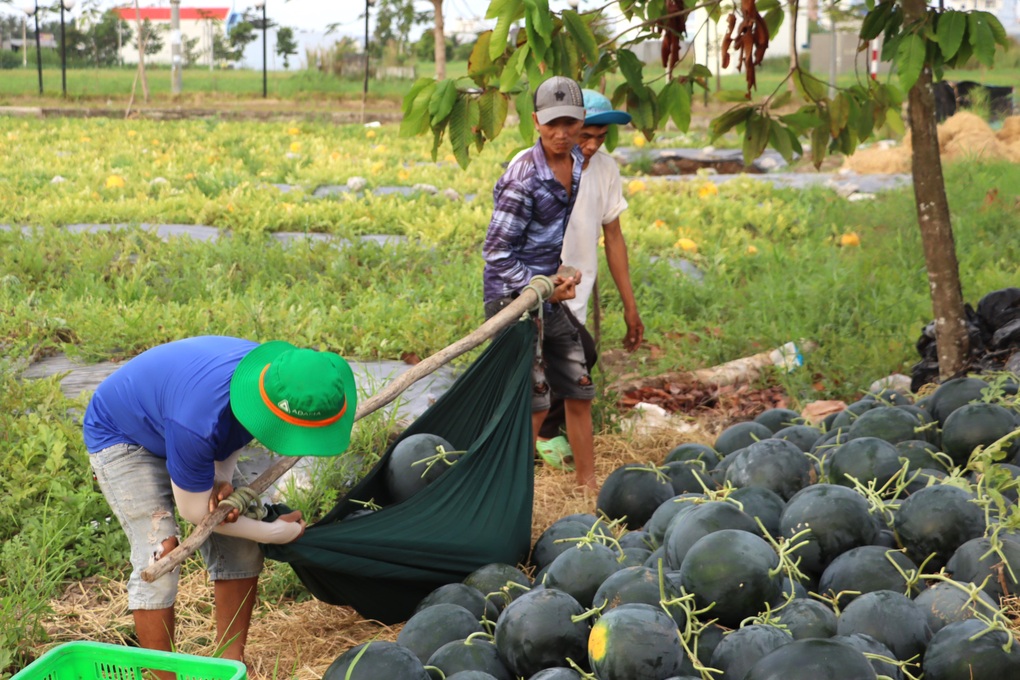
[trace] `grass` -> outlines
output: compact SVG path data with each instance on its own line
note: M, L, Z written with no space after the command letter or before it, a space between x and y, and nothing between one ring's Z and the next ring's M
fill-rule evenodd
M265 340L280 338L361 359L427 356L471 331L481 322L480 246L491 210L491 187L519 140L511 132L485 148L465 172L444 154L432 163L429 140L399 138L395 125L372 129L316 123L237 123L197 120L168 123L100 119L28 121L0 117L0 158L17 159L0 167L0 223L32 228L0 232L0 544L0 663L0 671L21 666L32 647L45 640L41 617L65 581L99 574L119 579L126 565L125 543L90 479L78 422L85 398L66 399L56 378L22 382L20 366L38 356L63 351L89 361L128 357L156 344L199 333L231 334ZM884 193L872 202L851 203L824 188L796 192L746 180L715 187L704 180L673 184L647 178L629 192L630 207L623 217L637 299L654 353L645 348L634 359L645 373L712 365L805 337L821 345L798 371L778 376L796 406L817 398L853 399L876 378L907 371L917 358L912 346L931 312L911 189ZM966 300L1015 283L1020 224L1015 205L1020 166L1001 163L958 162L945 168ZM207 224L231 232L213 244L180 239L166 242L138 230L73 235L60 227L81 222ZM426 183L478 196L470 202L418 193L410 197L357 195L311 198L315 185L343 183L357 174L372 187ZM406 244L384 248L368 244L342 249L322 243L281 247L270 238L276 231L323 232L350 239L366 233L408 236ZM604 347L613 347L624 332L621 308L603 263ZM382 448L390 424L381 419L361 432L355 447L369 459ZM668 259L692 260L706 276L700 284L669 267ZM314 517L333 502L329 492L298 500ZM840 235L852 231L861 236L859 248L838 247ZM615 415L605 394L600 405L602 428ZM270 587L286 592L295 582L278 574ZM285 194L266 185L286 182L303 188ZM985 200L991 188L999 188L999 200ZM697 251L684 250L680 238L692 241ZM338 480L355 472L336 470Z

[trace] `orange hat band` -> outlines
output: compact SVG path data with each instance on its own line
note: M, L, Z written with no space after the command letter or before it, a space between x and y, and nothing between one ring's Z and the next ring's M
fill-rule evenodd
M306 420L298 418L284 411L274 404L267 394L264 382L265 376L270 364L266 364L261 373L259 379L259 385L260 395L264 404L270 411L273 415L290 424L301 427L308 427L312 428L323 427L333 424L342 418L346 411L347 405L346 400L338 413L330 417L319 420Z

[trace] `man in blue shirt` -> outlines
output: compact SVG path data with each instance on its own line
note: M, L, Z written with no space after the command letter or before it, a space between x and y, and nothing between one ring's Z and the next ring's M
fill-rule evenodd
M577 485L593 490L597 488L594 472L591 410L594 388L578 332L559 303L573 297L579 277L572 267L561 268L560 256L564 235L579 187L583 157L577 145L585 114L581 89L573 79L555 75L535 88L533 118L540 138L534 147L515 158L494 187L494 209L483 248L484 259L483 290L486 315L491 316L510 303L537 274L552 277L556 289L545 306L533 374L532 423L537 434L550 406L551 390L564 399L567 432L573 449Z
M83 423L83 435L97 481L129 539L133 571L128 582L128 606L133 612L139 642L144 648L172 650L175 623L174 604L180 572L174 571L149 584L141 580L141 571L177 546L180 534L174 511L195 525L233 492L239 450L254 438L273 451L290 456L342 454L348 444L356 408L356 390L351 367L336 354L297 348L286 342L257 343L237 338L206 336L185 339L154 347L128 362L100 384L89 403ZM233 510L200 549L214 587L218 644L223 648L223 658L242 660L262 563L261 543L286 543L298 539L305 529L300 512L291 513L273 522L261 522Z

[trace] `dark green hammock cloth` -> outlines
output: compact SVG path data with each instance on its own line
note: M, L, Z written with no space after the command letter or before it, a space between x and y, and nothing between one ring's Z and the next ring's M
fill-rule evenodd
M535 326L525 320L508 327L425 413L400 436L426 432L445 437L456 449L468 452L437 480L403 503L391 505L385 482L385 466L392 450L392 444L377 465L320 521L308 528L302 538L288 545L263 545L268 558L289 563L313 596L326 603L351 606L362 615L388 624L406 620L423 597L440 585L457 582L482 565L494 562L516 564L525 559L529 551L534 487L531 418L531 372ZM373 513L345 520L346 516L362 507L352 501L372 499L384 508Z

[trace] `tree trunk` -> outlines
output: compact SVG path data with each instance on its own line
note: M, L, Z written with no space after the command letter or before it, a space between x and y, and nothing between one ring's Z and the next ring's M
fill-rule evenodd
M799 0L789 0L789 8L788 19L790 22L789 47L790 57L790 72L794 73L798 67L798 48L797 21L799 13ZM787 89L792 94L796 94L796 88L794 78L787 79Z
M437 80L442 80L446 78L446 52L443 11L442 8L443 0L432 0L435 9L434 12L435 17L434 26L434 44L435 76Z
M909 118L912 140L912 177L934 315L940 379L945 380L966 368L969 351L969 341L953 233L939 151L931 68L926 66L909 93ZM903 0L905 24L922 20L927 10L925 0Z

